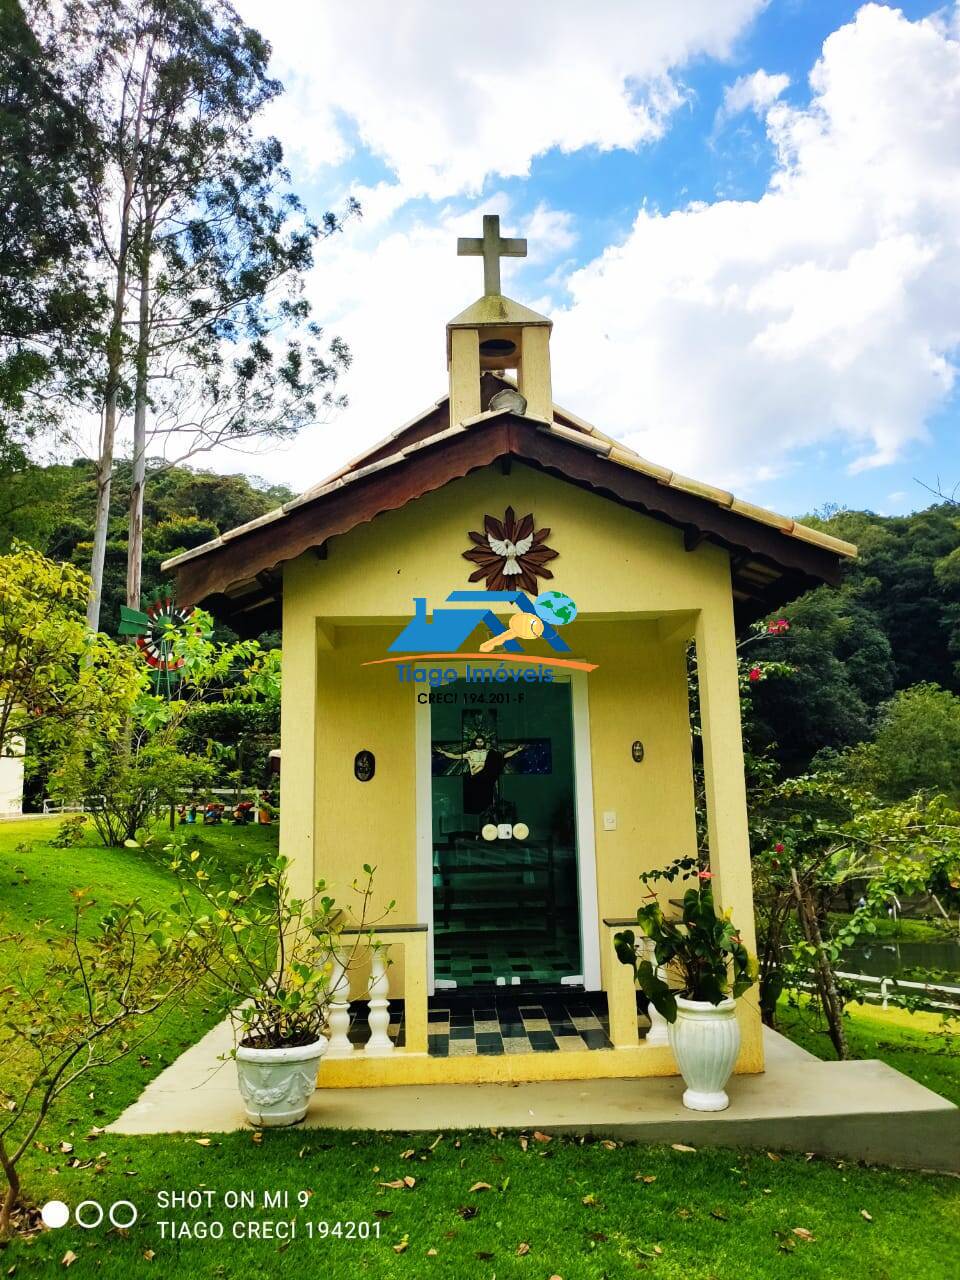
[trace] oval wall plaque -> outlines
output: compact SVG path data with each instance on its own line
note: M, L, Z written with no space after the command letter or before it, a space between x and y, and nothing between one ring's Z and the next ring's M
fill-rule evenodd
M354 762L354 773L357 780L361 782L367 782L371 780L375 773L376 764L374 754L368 750L361 750L356 754Z

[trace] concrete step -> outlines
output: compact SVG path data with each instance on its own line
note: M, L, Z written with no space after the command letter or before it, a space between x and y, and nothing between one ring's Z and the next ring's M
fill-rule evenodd
M523 1084L421 1085L316 1090L304 1127L438 1132L469 1128L539 1129L553 1133L589 1134L644 1143L682 1142L692 1146L750 1147L805 1152L903 1167L960 1173L960 1111L945 1099L879 1061L823 1062L774 1032L765 1031L766 1070L763 1074L735 1076L728 1088L732 1105L722 1113L696 1113L682 1107L683 1082L676 1077L587 1081L557 1080ZM142 1096L108 1128L116 1133L225 1132L246 1127L232 1064L216 1061L230 1044L222 1023L149 1085Z

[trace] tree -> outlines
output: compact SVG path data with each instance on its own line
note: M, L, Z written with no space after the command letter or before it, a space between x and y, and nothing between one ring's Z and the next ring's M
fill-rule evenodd
M28 765L62 750L78 733L100 734L105 751L115 750L118 737L114 713L135 698L144 678L132 652L103 636L88 632L83 615L90 582L84 573L72 565L55 563L29 548L17 548L0 559L0 754L21 738L27 742Z
M145 507L142 596L145 603L174 593L168 575L161 570L162 561L214 538L222 532L260 516L289 500L294 494L282 485L270 486L255 476L233 475L222 476L185 467L156 471L147 463L152 476ZM95 501L94 465L88 459L77 459L70 465L30 465L0 478L0 554L17 542L27 542L53 559L70 561L78 567L89 568ZM127 556L127 499L131 464L122 460L115 466L103 579L101 630L115 636L120 606L124 603ZM225 627L217 632L223 640L230 635Z
M754 893L757 912L761 1007L767 1025L775 1025L777 1002L784 991L803 992L812 986L812 998L823 1013L838 1058L848 1057L844 1023L844 1006L862 995L853 984L838 977L844 950L865 934L875 932L875 917L885 913L891 897L926 892L943 879L955 883L960 873L960 814L940 796L914 796L892 804L882 804L872 792L847 782L837 767L777 783L751 798L751 829ZM854 880L861 888L865 904L840 926L828 928L827 911L839 888ZM893 999L910 1004L894 988Z
M61 751L51 782L53 793L71 801L82 800L105 846L135 842L158 812L213 781L215 771L208 756L190 750L183 731L191 709L224 682L235 681L238 693L251 701L276 698L279 679L278 655L263 652L255 640L223 645L214 641L212 618L196 610L184 625L169 625L172 670L177 686L173 699L150 687L145 667L141 665L140 685L126 702L117 700L88 728L72 736Z
M918 791L931 791L953 796L960 794L960 697L933 684L923 683L898 692L881 710L874 739L850 752L844 759L850 773L879 796L889 799L905 799Z
M288 179L277 140L257 141L250 122L281 88L265 74L269 47L255 32L241 25L231 5L184 0L155 7L157 32L154 82L144 141L142 216L137 246L138 317L135 362L133 475L128 550L128 604L139 604L139 564L147 445L171 444L177 462L221 444L293 433L333 399L328 389L347 360L346 348L335 340L325 354L301 290L302 274L311 267L314 242L340 228L338 218L327 213L321 229L308 220L299 199L283 190Z
M331 388L349 353L335 338L324 347L301 287L317 240L340 227L333 213L315 225L289 190L279 142L256 137L252 122L282 87L266 73L270 46L241 20L227 0L65 0L63 23L45 22L47 40L71 43L64 73L92 123L86 174L111 301L101 369L89 388L101 420L88 625L99 625L117 434L122 412L133 410L133 450L129 511L127 603L139 607L143 497L148 445L171 463L223 443L290 434L334 402Z
M103 302L98 286L85 272L85 257L92 243L90 217L81 192L81 166L86 128L84 114L66 92L57 67L57 47L44 49L33 34L18 0L0 0L0 233L0 473L24 462L24 444L35 429L58 421L51 384L75 375L88 358L88 343Z
M859 555L846 569L844 590L854 589L860 602L869 609L890 643L895 669L894 688L902 688L926 680L960 693L960 672L954 667L960 650L960 630L956 590L941 576L940 563L960 546L960 521L955 504L941 503L906 516L882 517L870 512L839 511L825 521L810 517L813 525L857 544ZM892 689L879 698L884 700Z
M771 749L775 758L789 773L805 770L816 752L825 747L840 749L865 739L870 731L873 708L894 690L895 667L890 644L873 611L852 586L839 590L823 587L810 592L780 611L790 626L778 644L777 656L790 667L790 678L759 682L751 691L756 746Z
M59 1100L84 1077L138 1051L167 1008L194 987L203 968L203 946L174 920L136 902L113 905L91 933L81 925L95 905L84 889L76 889L72 929L49 933L42 973L32 973L22 968L22 938L16 934L0 937L0 969L5 979L2 995L5 1014L0 1030L0 1066L4 1066L4 1086L0 1091L0 1167L7 1185L0 1204L0 1241L9 1237L21 1193L19 1165Z

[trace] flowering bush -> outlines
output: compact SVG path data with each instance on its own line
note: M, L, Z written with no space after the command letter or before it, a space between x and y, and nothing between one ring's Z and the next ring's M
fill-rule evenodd
M683 897L681 917L675 919L665 916L653 890L648 890L649 901L638 909L637 920L643 934L653 942L655 963L638 955L634 930L623 930L614 937L618 959L633 968L636 982L668 1023L675 1021L677 1014L676 995L717 1005L728 996L739 997L754 983L757 965L744 947L736 928L727 916L717 916L710 882L713 873L701 869L697 873L697 887L688 888ZM640 878L643 883L659 880L670 882L697 867L696 859L688 857L675 860L666 869L645 873ZM681 984L673 989L657 975L659 966L671 966Z

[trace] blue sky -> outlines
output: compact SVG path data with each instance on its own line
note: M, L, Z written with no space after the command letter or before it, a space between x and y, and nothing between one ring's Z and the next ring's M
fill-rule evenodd
M897 513L928 503L921 484L960 481L953 366L960 329L955 301L960 275L960 50L955 9L912 3L895 8L820 0L598 1L587 8L530 0L496 33L465 6L376 0L353 8L293 0L269 8L249 0L241 10L275 45L274 67L289 90L266 123L286 147L295 186L315 213L356 193L365 217L321 250L309 287L318 318L350 342L356 360L345 385L351 408L282 451L256 458L216 457L216 466L252 470L302 489L394 428L444 392L443 324L481 291L479 263L455 257L455 235L477 233L482 212L499 211L506 234L527 234L531 257L504 270L505 292L552 315L556 400L656 460L793 515L831 503Z

